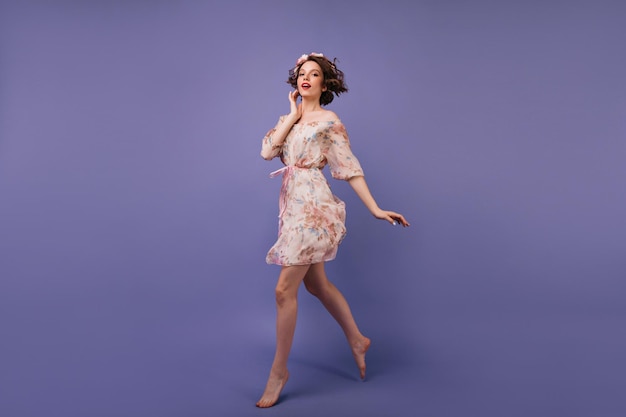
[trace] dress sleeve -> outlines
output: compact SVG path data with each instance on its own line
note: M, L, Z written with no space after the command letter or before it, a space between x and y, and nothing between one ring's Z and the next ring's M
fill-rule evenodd
M354 155L351 150L349 139L344 125L340 122L332 122L324 133L323 140L322 151L329 165L331 174L333 178L343 180L348 180L353 177L358 176L363 176L364 174L358 159Z
M284 116L281 116L278 121L274 128L270 129L265 136L262 141L261 156L265 159L273 159L281 153L282 149L282 144L277 146L273 144L273 135L278 127L282 124L284 120Z

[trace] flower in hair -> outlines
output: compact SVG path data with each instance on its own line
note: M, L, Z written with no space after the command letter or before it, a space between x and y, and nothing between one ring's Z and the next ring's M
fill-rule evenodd
M325 56L321 53L311 52L313 53L308 54L304 54L299 57L296 62L296 67L308 60L309 56L322 57L324 57Z
M306 54L302 54L296 61L296 66L297 66L304 62L308 59L308 55Z

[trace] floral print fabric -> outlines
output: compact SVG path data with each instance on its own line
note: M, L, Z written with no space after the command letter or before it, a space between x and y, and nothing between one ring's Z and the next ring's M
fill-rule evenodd
M266 259L267 263L281 265L303 265L333 260L336 255L338 246L346 234L345 221L345 203L333 195L322 170L328 163L332 178L346 180L363 174L360 164L351 151L348 135L343 124L339 120L294 124L281 147L272 144L272 135L285 118L281 117L276 126L267 133L262 142L261 155L267 159L279 156L286 167L274 172L283 174L280 199L278 239L268 252Z

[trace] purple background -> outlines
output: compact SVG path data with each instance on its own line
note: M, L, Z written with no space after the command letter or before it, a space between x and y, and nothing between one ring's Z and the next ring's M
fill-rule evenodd
M625 416L626 334L626 221L626 54L626 5L620 1L328 1L306 2L98 1L4 2L0 7L0 416L341 416L357 411L359 416ZM344 121L378 204L405 214L413 226L404 231L373 219L346 183L331 180L332 189L348 204L348 236L326 271L349 300L362 330L374 340L368 359L369 380L362 384L340 329L316 300L303 292L290 368L292 376L279 405L267 411L254 408L270 368L274 345L274 285L279 268L265 265L264 256L276 237L279 182L266 176L281 164L260 159L260 138L288 108L286 72L300 54L315 51L338 57L351 91L330 106Z

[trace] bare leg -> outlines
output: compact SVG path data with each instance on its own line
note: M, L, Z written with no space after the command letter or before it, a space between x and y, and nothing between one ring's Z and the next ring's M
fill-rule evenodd
M324 270L324 263L318 263L311 266L306 274L304 281L306 287L309 292L317 297L328 311L338 323L343 330L351 347L354 358L360 371L361 380L365 378L365 373L366 369L365 358L366 353L369 348L371 343L370 339L362 335L354 319L349 306L345 298L339 290L328 280Z
M287 368L287 362L295 331L297 315L297 297L298 289L310 265L302 266L285 266L281 270L276 288L277 322L276 333L276 351L272 366L265 390L261 398L255 405L264 408L273 406L277 401L282 390L286 383L289 376Z

